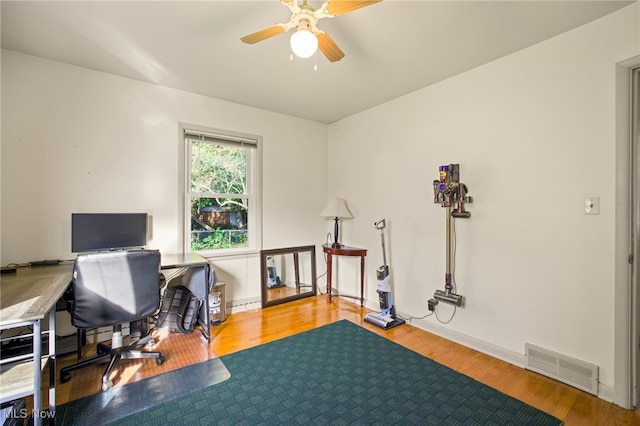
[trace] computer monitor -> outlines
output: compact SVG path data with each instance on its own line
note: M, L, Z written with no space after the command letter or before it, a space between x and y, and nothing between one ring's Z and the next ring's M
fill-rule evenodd
M135 248L141 248L147 245L147 213L72 213L71 222L72 253L76 253Z

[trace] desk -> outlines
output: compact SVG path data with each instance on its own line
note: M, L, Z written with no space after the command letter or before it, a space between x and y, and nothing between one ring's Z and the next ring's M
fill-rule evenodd
M26 326L33 327L33 350L31 354L2 361L0 404L33 394L34 412L34 425L40 425L44 416L42 412L42 368L49 361L51 373L49 395L49 410L55 412L55 305L72 282L73 264L62 264L54 266L28 267L18 268L15 274L4 274L0 278L2 296L0 300L0 330L4 330ZM193 253L161 255L161 269L186 268L193 269L188 287L203 302L198 321L206 338L210 342L208 295L211 281L215 281L215 275L210 273L209 262L203 257ZM42 321L49 314L49 348L48 355L42 357Z
M35 425L40 425L46 416L42 409L42 368L49 362L50 366L49 409L51 413L55 413L55 310L56 304L70 284L72 279L73 265L65 264L53 266L31 267L18 268L15 274L5 274L0 279L2 297L0 301L0 330L29 326L33 327L33 351L29 354L2 361L2 387L0 391L0 403L32 395L34 407L33 418ZM42 321L47 313L49 317L49 348L48 355L42 357Z
M331 302L332 294L332 287L331 283L332 279L332 255L341 256L358 256L361 258L360 285L360 300L361 306L364 306L364 277L366 249L346 246L342 246L338 248L335 248L328 244L323 244L323 252L327 254L327 292L329 296L329 302ZM341 295L344 297L358 298L353 296Z
M179 280L175 284L180 284L186 287L202 302L198 316L197 322L201 327L201 331L209 343L210 341L209 300L208 295L216 280L215 274L210 268L210 264L208 260L200 255L195 253L181 253L177 254L161 254L161 270L166 271L173 269L179 270L177 274L167 277L167 284L173 280Z

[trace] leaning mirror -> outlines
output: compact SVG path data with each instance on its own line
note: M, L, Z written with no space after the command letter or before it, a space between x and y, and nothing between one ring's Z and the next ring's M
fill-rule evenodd
M262 307L266 307L316 295L315 281L316 271L315 245L306 246L261 250Z

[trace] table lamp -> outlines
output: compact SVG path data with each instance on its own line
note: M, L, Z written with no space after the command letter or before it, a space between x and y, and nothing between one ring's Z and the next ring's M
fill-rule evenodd
M354 218L350 211L344 199L337 198L333 198L329 200L320 214L322 216L333 218L335 220L334 229L334 241L332 244L332 248L338 248L342 246L339 242L339 225L338 223L339 219L349 219Z

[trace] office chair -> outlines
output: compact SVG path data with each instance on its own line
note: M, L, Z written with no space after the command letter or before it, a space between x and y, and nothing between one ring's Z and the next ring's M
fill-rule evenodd
M112 369L120 359L154 358L158 366L163 363L164 359L160 352L143 351L139 349L147 340L141 339L127 346L122 346L121 323L142 324L143 333L149 319L158 309L160 302L160 253L156 250L131 250L79 255L75 262L72 283L73 296L68 303L72 323L79 331L113 326L112 346L99 343L97 351L98 356L81 361L76 364L61 369L60 381L64 383L71 378L71 372L91 365L108 363L102 378L102 389L106 390L112 387L113 383L109 378Z

